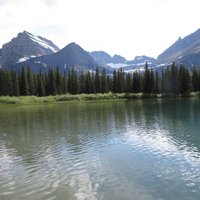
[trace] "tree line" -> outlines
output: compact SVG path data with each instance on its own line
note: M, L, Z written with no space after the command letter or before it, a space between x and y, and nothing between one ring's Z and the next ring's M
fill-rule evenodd
M79 73L73 68L69 73L60 73L58 66L55 71L51 69L46 73L40 72L34 75L30 66L25 71L25 67L22 67L21 72L17 73L12 70L0 70L0 96L26 96L31 95L40 96L57 95L69 93L74 94L87 93L85 94L96 93L105 93L109 92L118 93L126 93L167 94L185 94L191 91L200 91L200 71L196 70L190 71L182 65L177 68L173 62L172 66L162 70L161 74L150 69L149 68L147 62L143 73L136 71L132 73L125 73L122 69L114 70L113 75L107 75L104 68L100 73L97 67L95 72L86 71Z

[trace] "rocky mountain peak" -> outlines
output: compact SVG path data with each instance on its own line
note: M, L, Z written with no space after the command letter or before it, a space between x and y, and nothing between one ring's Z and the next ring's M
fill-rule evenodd
M13 38L10 42L7 43L2 46L1 57L1 65L7 67L18 62L22 62L32 57L36 57L38 56L45 55L57 52L59 49L54 43L49 40L46 39L40 36L36 36L26 31L22 31L24 32L18 33L17 37Z
M200 47L200 29L198 29L198 30L191 34L187 36L182 39L179 37L177 41L171 45L171 46L158 56L158 60L159 62L168 63L175 62L184 63L188 65L192 65L194 64L196 65L200 60L200 59L196 59L199 57ZM186 60L189 61L190 59L190 62L186 62ZM195 62L192 61L196 60L195 61ZM194 58L195 56L195 60Z

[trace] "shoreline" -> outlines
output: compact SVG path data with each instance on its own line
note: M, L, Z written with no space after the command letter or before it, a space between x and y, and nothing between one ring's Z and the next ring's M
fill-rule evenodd
M183 95L163 94L153 94L133 93L113 93L109 92L111 93L100 94L102 93L92 94L77 94L75 95L67 94L52 96L36 97L38 96L18 96L20 97L12 96L14 97L8 96L0 96L0 104L5 105L18 105L37 104L42 104L64 102L85 102L102 101L119 100L123 100L144 99L156 99L173 98L200 97L200 92L193 92Z

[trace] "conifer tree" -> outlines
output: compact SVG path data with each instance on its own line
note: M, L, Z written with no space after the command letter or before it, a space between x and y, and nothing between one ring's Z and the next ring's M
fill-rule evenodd
M85 93L85 76L83 71L82 71L79 77L79 81L80 93Z
M179 71L179 86L180 94L185 94L189 92L190 90L190 77L188 69L187 69L182 65L181 64Z
M90 92L91 94L91 76L89 70L85 75L85 93L89 94Z
M132 85L134 94L135 93L137 93L141 92L141 76L139 72L134 72L133 75L133 82Z
M22 68L20 78L20 95L23 96L29 95L28 91L28 87L27 76L25 71L25 67L23 65Z
M178 71L177 66L176 68L174 61L171 68L171 92L174 94L178 94L179 90L178 92L179 88L178 81L179 80L178 75Z
M92 93L95 93L95 76L93 71L91 77L91 82L92 86L91 87Z
M162 68L161 82L161 93L164 94L165 92L165 73L163 69Z
M160 80L158 72L156 70L155 79L155 85L154 92L155 94L159 94L160 92Z
M0 73L0 95L2 96L7 95L7 85L6 80L5 71L1 70Z
M195 68L192 73L192 83L193 91L195 92L200 91L200 72L198 72Z
M27 75L28 90L28 94L30 95L34 95L35 93L35 88L33 76L30 66L28 66Z
M119 93L123 93L125 88L125 83L124 72L122 71L122 67L119 71L118 69L117 76L117 92Z
M107 80L108 88L108 92L112 92L111 91L113 92L113 82L111 78L109 77L111 76L107 76Z
M62 80L62 93L65 94L68 92L67 87L68 89L67 82L68 84L66 72L64 70L64 74Z
M78 94L79 92L79 86L78 77L75 69L74 68L71 70L71 74L69 74L69 92L72 94Z
M163 78L164 85L164 93L168 93L168 94L172 92L172 88L171 77L171 72L169 68L167 68L164 72L164 80Z
M132 78L130 73L129 72L126 76L126 81L125 92L130 93L132 92Z
M143 80L143 93L147 93L148 94L152 93L152 79L150 70L148 68L148 63L146 62L145 66L145 70Z
M100 93L101 89L100 80L98 67L96 67L95 78L95 91L96 93Z
M61 94L62 92L62 82L61 75L59 71L59 69L57 66L55 74L56 88L57 94Z
M108 86L106 74L105 67L102 71L101 82L101 87L102 85L101 90L102 93L107 93L108 91Z
M38 89L37 87L38 91L38 96L45 96L45 87L44 76L41 71L40 69L40 72L37 77L38 81Z
M11 71L12 86L12 92L13 96L19 96L19 85L17 75L15 71Z
M52 70L50 70L49 73L49 91L51 95L56 95L57 93L56 81L55 72Z
M118 89L117 78L117 74L116 70L114 70L113 75L113 92L116 93L117 93Z
M151 68L150 73L150 87L149 85L150 89L150 93L152 93L154 90L155 85L154 74L153 70Z

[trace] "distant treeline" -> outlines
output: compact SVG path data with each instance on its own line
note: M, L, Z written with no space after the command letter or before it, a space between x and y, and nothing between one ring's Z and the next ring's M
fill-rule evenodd
M0 96L29 96L27 95L43 96L56 95L69 93L70 94L77 94L84 93L88 94L97 93L105 93L109 92L118 93L135 93L158 94L172 94L176 95L181 94L186 94L192 91L200 91L200 72L196 70L190 71L186 67L182 66L176 67L174 62L171 67L164 70L159 74L148 67L146 62L144 73L137 72L131 73L126 73L121 69L113 72L113 75L107 75L104 68L100 73L98 67L94 73L89 71L78 74L76 70L72 69L69 73L61 73L57 67L56 70L49 69L48 73L40 72L36 74L33 74L30 66L26 71L24 66L19 74L14 71L0 70Z

